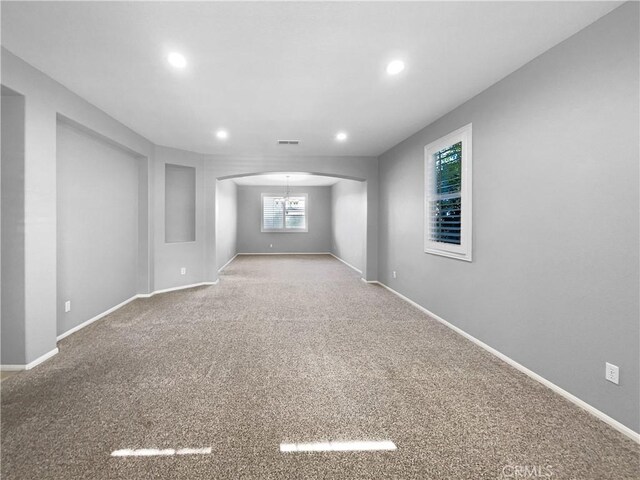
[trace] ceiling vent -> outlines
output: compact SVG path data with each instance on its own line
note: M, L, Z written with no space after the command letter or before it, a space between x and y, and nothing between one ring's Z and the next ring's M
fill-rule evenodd
M278 145L297 145L300 143L299 140L278 140Z

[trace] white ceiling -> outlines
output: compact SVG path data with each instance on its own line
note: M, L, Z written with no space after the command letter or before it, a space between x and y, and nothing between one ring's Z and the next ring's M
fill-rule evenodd
M259 2L2 2L2 43L4 47L155 143L205 153L236 154L350 155L378 155L623 3L611 2ZM166 55L173 50L183 53L189 65L180 72L168 66ZM386 63L397 58L405 60L406 70L393 78L385 74ZM229 131L229 139L220 142L213 133L221 126ZM276 146L277 139L300 139L299 146ZM349 139L342 144L333 138L338 130L348 131Z
M260 186L285 186L288 182L290 186L294 187L301 186L330 186L341 180L339 178L301 173L281 173L279 174L271 174L247 176L230 179L239 185Z

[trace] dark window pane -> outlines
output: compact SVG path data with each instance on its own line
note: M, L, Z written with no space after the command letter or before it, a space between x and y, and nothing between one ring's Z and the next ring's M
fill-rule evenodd
M461 175L462 153L462 142L457 143L439 151L434 154L435 184L435 193L439 195L461 192Z
M430 226L431 240L438 242L461 245L461 196L451 198L434 200L430 202L430 215L431 221Z

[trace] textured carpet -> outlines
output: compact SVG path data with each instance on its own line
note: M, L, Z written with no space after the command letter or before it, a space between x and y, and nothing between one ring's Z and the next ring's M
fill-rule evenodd
M485 479L542 477L564 479L640 479L640 447L603 423L477 347L377 285L364 284L356 273L330 256L240 256L225 269L219 285L164 294L134 302L60 342L60 353L35 369L20 373L2 382L2 479L139 479L312 478ZM392 440L397 446L397 451L365 452L280 453L279 444L333 440ZM111 457L113 450L150 448L169 449L212 447L210 455L170 455L158 457Z

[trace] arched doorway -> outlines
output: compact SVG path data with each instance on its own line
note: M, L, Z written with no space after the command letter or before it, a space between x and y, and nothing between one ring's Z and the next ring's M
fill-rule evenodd
M347 175L293 171L263 171L223 176L216 178L215 215L215 244L216 268L219 272L239 254L329 253L345 263L365 278L367 265L367 179ZM287 208L295 200L296 208Z

